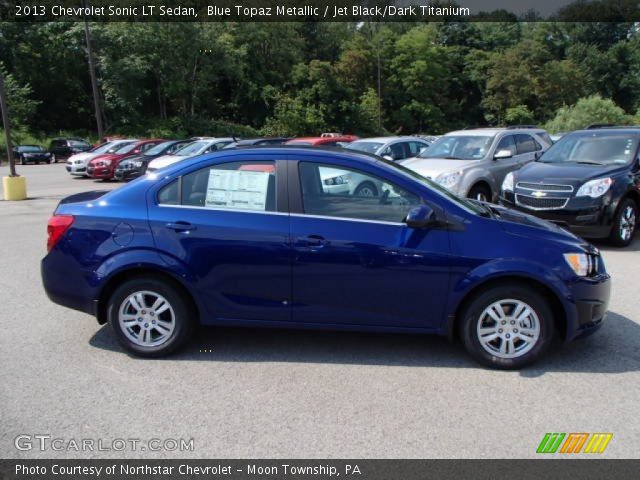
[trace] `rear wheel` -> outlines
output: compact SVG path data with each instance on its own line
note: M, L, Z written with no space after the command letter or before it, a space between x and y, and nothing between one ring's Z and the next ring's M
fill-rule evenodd
M138 277L126 282L116 289L109 299L107 307L108 321L115 333L118 340L124 348L136 355L144 357L160 357L171 353L185 344L192 334L194 323L194 314L187 301L179 290L170 283L150 277Z
M466 349L480 363L494 368L505 369L516 369L532 363L539 359L548 347L553 337L553 315L547 301L537 292L524 286L507 284L479 292L462 313L460 326L462 339Z
M468 194L468 198L471 198L479 201L486 202L491 202L491 191L485 186L480 184L472 187Z
M632 199L628 198L622 201L617 211L610 235L610 240L615 246L624 247L628 246L632 240L637 226L638 212L638 207Z

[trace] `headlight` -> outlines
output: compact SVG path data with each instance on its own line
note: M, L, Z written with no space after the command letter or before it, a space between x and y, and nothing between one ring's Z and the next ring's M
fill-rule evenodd
M462 171L455 171L457 172L446 173L440 174L435 180L438 184L446 188L450 188L457 184L460 179L462 175Z
M513 172L509 172L505 177L504 179L501 187L502 191L509 191L513 192L514 190L514 174Z
M564 255L565 260L577 276L584 277L594 273L596 270L597 261L596 257L590 255L585 253L568 253Z
M349 182L349 175L342 175L340 176L334 177L326 179L323 181L325 185L340 185L345 184Z
M606 193L610 188L613 183L612 179L608 177L589 181L581 186L575 196L588 196L592 198L596 198L600 197Z
M112 164L111 160L103 160L102 163L104 166L108 166Z

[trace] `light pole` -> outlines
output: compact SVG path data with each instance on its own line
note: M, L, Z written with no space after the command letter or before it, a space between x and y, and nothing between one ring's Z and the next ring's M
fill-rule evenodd
M13 148L11 138L11 132L4 79L4 72L0 68L0 107L2 120L6 139L7 155L9 163L10 175L2 178L3 191L5 200L9 201L14 200L26 200L26 181L25 177L18 176L15 169L15 160L13 156Z
M99 140L99 142L102 142L104 138L104 132L102 114L98 88L94 61L89 28L88 22L85 14L84 23L84 27L86 43L90 77L91 81L94 104L95 115Z
M2 120L6 139L7 157L9 162L10 174L11 177L16 177L17 175L15 168L15 161L13 157L13 148L11 138L11 129L8 114L3 71L0 68L0 108L2 112Z

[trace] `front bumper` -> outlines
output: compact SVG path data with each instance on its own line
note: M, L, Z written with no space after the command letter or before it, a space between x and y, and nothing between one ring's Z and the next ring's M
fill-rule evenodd
M601 327L606 317L609 303L611 288L611 279L609 275L605 273L593 278L581 278L575 281L570 287L571 297L567 299L569 302L571 314L567 321L567 325L566 340L571 340L589 335Z
M553 210L537 210L524 207L515 203L513 192L502 192L499 200L502 205L509 208L538 217L556 224L573 232L577 235L584 238L605 238L609 236L612 225L612 210L609 204L599 203L595 204L588 199L571 199L564 208Z
M133 169L116 169L114 176L117 180L128 180L136 178L143 175L142 168L135 168Z
M66 167L67 172L68 172L72 175L78 175L83 176L87 175L87 165L83 163L84 164L79 164L71 163L67 162Z
M88 166L87 171L88 175L94 178L103 179L109 179L113 178L113 168L106 166Z

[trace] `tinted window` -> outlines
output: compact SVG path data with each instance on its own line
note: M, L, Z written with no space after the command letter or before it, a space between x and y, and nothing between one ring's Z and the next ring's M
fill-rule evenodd
M428 145L423 143L417 142L408 142L409 150L410 154L409 156L413 157L417 156L420 152L422 150L428 147Z
M410 209L420 204L419 197L381 178L356 170L305 162L300 162L300 179L302 188L304 212L311 215L390 222L401 223Z
M366 141L355 141L345 146L345 148L355 150L361 151L374 154L379 148L383 146L383 143L378 142Z
M629 162L638 147L639 137L634 135L610 133L609 134L580 133L576 134L570 134L563 137L541 156L540 161L553 163L560 162L576 162L600 164L625 164Z
M55 140L51 142L51 146L54 147L65 147L67 146L67 142L64 140Z
M421 158L438 158L468 160L479 160L484 158L492 143L494 138L493 136L466 135L449 135L443 137L438 140L427 150L418 156Z
M177 204L197 207L234 210L271 211L276 211L275 174L275 163L271 161L250 161L245 162L233 162L217 165L199 170L183 176L162 189L157 197L160 204Z
M497 152L503 150L509 150L511 153L511 155L516 155L517 151L516 146L513 135L508 135L501 139L495 151Z
M518 134L516 137L516 143L517 153L521 154L533 152L537 150L536 142L534 140L530 135L522 134Z

